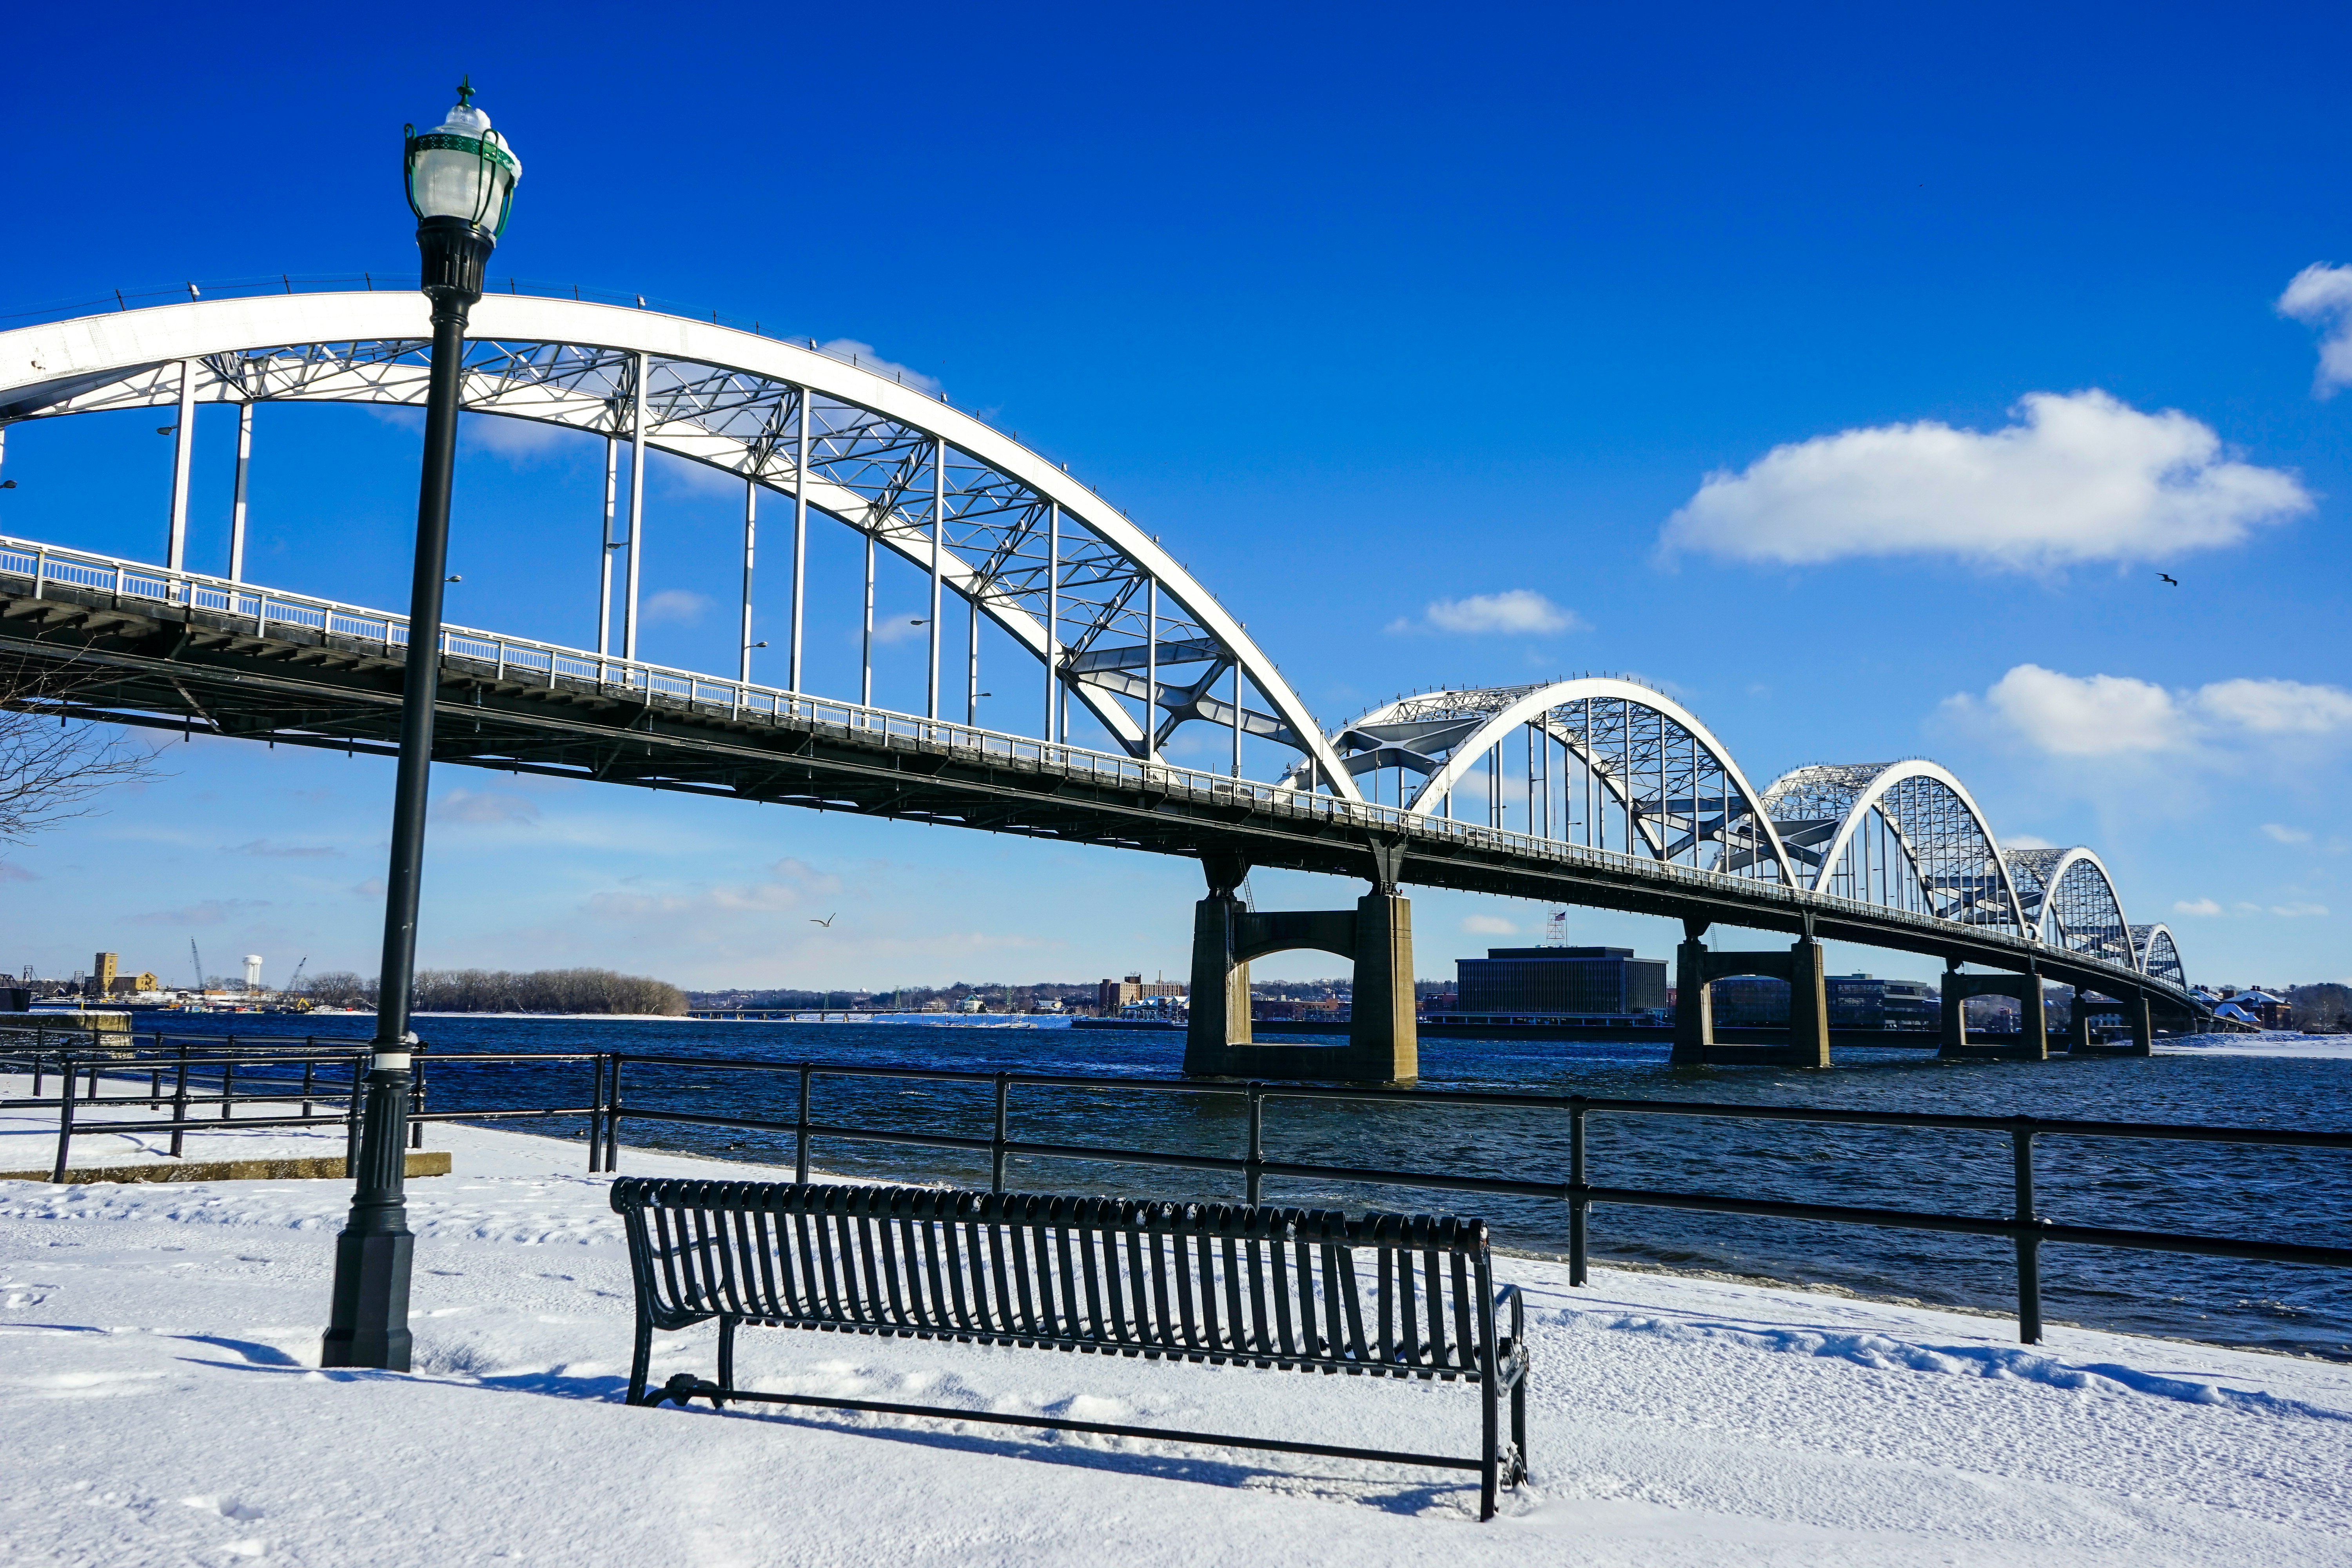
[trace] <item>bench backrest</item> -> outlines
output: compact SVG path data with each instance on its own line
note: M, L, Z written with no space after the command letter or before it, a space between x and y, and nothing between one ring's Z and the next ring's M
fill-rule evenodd
M1477 1378L1495 1346L1494 1296L1486 1226L1475 1219L1259 1207L918 1189L628 1178L614 1183L611 1204L625 1218L638 1299L656 1327L676 1328L716 1315L747 1321L1381 1375Z

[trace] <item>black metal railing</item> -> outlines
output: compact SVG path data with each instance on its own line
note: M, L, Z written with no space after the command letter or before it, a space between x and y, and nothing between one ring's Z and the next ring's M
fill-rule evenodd
M796 1181L808 1180L814 1146L824 1142L953 1152L989 1159L992 1190L1005 1191L1006 1161L1018 1158L1151 1167L1234 1176L1255 1205L1267 1177L1555 1201L1567 1210L1571 1284L1586 1284L1594 1205L1617 1205L2006 1239L2014 1248L2020 1340L2030 1344L2042 1337L2041 1248L2058 1244L2339 1268L2352 1268L2352 1247L2056 1222L2035 1212L2035 1142L2051 1137L2352 1151L2352 1132L1591 1097L1577 1095L1129 1078L602 1051L420 1053L410 1121L419 1138L426 1121L586 1121L590 1172L616 1171L624 1121L761 1131L790 1139ZM1974 1215L1597 1184L1588 1127L1594 1116L1719 1120L1983 1133L2008 1141L2011 1207L2006 1215ZM57 1106L60 1118L54 1180L65 1181L71 1138L106 1131L173 1131L175 1155L184 1131L315 1125L314 1103L332 1098L353 1141L365 1048L309 1040L300 1049L261 1050L157 1036L143 1048L28 1053L0 1048L0 1069L36 1073L34 1097L0 1100L0 1110ZM1379 1103L1423 1110L1494 1109L1557 1113L1568 1131L1567 1170L1536 1176L1351 1165L1267 1156L1267 1106L1281 1101ZM1233 1154L1013 1138L1016 1092L1027 1090L1241 1099L1246 1112L1242 1146ZM821 1080L892 1080L986 1088L990 1092L985 1132L926 1131L819 1116ZM625 1081L630 1068L754 1077L791 1087L791 1119L716 1108L687 1109L629 1099ZM584 1104L566 1094L551 1104L519 1105L467 1094L473 1103L431 1107L425 1077L463 1066L510 1069L583 1064L591 1076ZM170 1107L171 1119L105 1123L80 1120L78 1106ZM300 1101L300 1115L236 1117L236 1106ZM39 1094L44 1068L67 1086L58 1097ZM330 1091L318 1069L331 1063L348 1072ZM100 1098L100 1075L116 1080L118 1093Z

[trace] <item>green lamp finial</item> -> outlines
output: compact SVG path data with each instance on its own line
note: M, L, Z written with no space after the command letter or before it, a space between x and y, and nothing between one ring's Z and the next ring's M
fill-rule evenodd
M470 76L468 72L462 79L457 89L460 107L468 107L475 89L470 88Z

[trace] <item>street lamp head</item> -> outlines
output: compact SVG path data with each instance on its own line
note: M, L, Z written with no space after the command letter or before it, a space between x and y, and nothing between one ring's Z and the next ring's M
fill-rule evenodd
M510 215L514 188L520 178L520 163L505 138L491 127L488 114L473 105L469 79L458 86L459 100L439 125L421 133L412 125L405 127L404 178L408 202L419 221L418 240L423 256L422 289L438 301L468 305L480 296L484 266Z
M514 188L520 178L520 163L503 136L492 127L488 114L473 105L469 79L458 87L459 100L438 126L419 134L413 125L406 128L406 177L408 202L418 219L455 218L485 231L494 239L502 234L509 216Z

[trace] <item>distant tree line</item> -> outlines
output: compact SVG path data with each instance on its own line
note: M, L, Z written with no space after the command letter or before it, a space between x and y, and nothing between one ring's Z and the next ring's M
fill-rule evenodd
M478 970L426 970L417 972L411 1006L416 1012L473 1013L612 1014L683 1016L688 1007L686 993L667 982L600 969L575 968L522 973ZM378 980L348 972L329 972L311 976L302 988L319 1005L372 1009L378 1005Z
M2294 1028L2305 1033L2352 1033L2352 988L2341 984L2326 983L2291 987L2284 999L2289 1003Z

